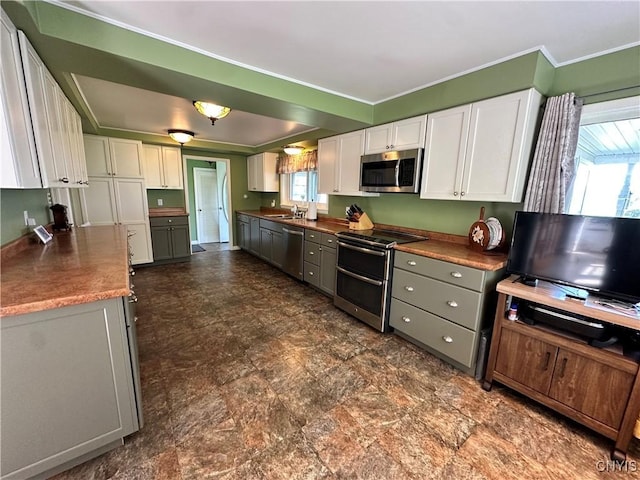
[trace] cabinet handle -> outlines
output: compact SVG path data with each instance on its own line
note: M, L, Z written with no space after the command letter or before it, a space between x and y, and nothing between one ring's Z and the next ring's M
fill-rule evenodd
M443 336L442 339L447 343L451 343L453 342L453 338L449 336Z
M456 301L450 300L446 302L448 306L454 308L458 307L458 305Z
M543 365L542 370L545 371L548 369L551 356L551 352L547 351L545 355L545 360Z
M402 320L406 323L410 323L411 321L412 320L408 317L404 316L401 316Z
M309 272L309 275L312 276L315 274L313 272Z
M63 177L59 179L62 183L69 183L69 179L67 177Z
M559 374L559 378L564 378L567 362L568 361L567 357L564 357L562 361L562 362Z
M459 272L456 271L452 272L451 271L450 275L455 278L461 278L462 276L463 275Z
M332 239L328 239L327 242L328 243L333 243L333 240Z
M410 260L412 261L407 261L407 264L411 266L416 266L417 264L417 262Z
M405 286L405 290L407 290L409 292L413 292L414 290L415 289L411 286Z
M310 250L309 255L314 255L314 253L315 252L311 251Z
M322 247L320 245L318 248L318 251L322 251Z
M459 194L462 196L466 195L465 194L465 192L463 191Z
M458 196L458 192L456 191L454 191L453 195L456 196Z

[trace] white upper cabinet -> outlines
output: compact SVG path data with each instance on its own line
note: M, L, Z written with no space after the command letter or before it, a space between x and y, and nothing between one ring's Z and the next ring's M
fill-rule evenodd
M378 153L390 150L406 150L416 148L421 148L424 146L427 116L426 114L421 116L415 117L391 123L372 127L365 130L365 145L364 154Z
M420 197L426 199L456 199L474 201L521 202L535 129L542 97L536 90L531 89L428 115L422 182Z
M181 155L181 149L174 147L168 147L152 145L143 145L143 169L147 189L183 189L183 179Z
M358 131L318 140L318 192L333 195L366 196L380 196L378 194L359 191L360 177L360 163L364 150L365 133L363 129Z
M247 168L248 188L250 191L275 192L279 192L279 180L277 172L276 174L277 153L265 152L247 157Z
M29 109L42 180L42 187L66 188L73 187L86 187L87 181L86 168L81 139L77 133L77 122L79 116L54 79L23 32L18 32L22 63L29 102Z
M143 151L141 141L104 137L92 135L84 135L84 145L88 174L90 176L114 176L132 178L143 178Z
M0 65L1 70L0 97L1 103L0 122L2 141L2 157L0 163L0 188L41 188L42 184L32 126L31 127L29 108L22 67L16 28L2 9L0 20L1 32L0 45L2 61Z

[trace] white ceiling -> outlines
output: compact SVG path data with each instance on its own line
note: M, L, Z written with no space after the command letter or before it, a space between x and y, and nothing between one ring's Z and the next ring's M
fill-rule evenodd
M640 1L515 1L509 2L463 1L356 1L350 2L302 1L298 2L266 1L253 2L237 1L54 1L59 5L83 11L104 20L243 66L373 104L398 96L533 50L541 49L555 66L561 65L640 43ZM79 85L100 125L156 133L177 127L176 120L184 121L185 128L203 132L201 138L255 146L312 128L236 111L212 128L202 129L189 109L191 100L135 90L100 80L80 78ZM142 99L155 107L151 116L138 104ZM235 128L233 115L242 121L243 128ZM245 121L253 123L250 132ZM126 101L134 96L137 102Z

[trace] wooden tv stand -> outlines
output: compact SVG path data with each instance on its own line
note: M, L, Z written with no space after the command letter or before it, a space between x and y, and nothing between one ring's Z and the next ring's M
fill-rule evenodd
M640 409L640 372L638 362L622 355L622 349L616 345L606 348L593 347L579 337L539 324L531 326L521 322L508 320L506 312L508 297L525 300L634 330L640 330L640 316L620 313L610 308L602 307L589 298L584 301L568 299L563 289L547 282L540 282L535 287L523 285L516 275L497 284L499 294L489 356L483 388L490 391L493 380L503 384L615 441L611 456L613 460L625 461L627 450Z

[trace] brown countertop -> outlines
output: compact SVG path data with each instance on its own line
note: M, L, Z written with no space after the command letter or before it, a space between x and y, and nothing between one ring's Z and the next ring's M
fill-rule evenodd
M92 227L75 228L69 232L55 232L52 241L46 245L31 242L23 248L11 251L3 248L0 252L1 258L0 297L0 317L22 314L129 295L129 279L127 233L126 226L90 226Z
M402 251L487 271L495 271L506 267L507 254L503 253L489 254L484 254L471 250L468 246L468 240L465 236L445 234L438 232L425 231L388 225L375 224L378 228L395 229L426 236L429 240L398 245L394 248L398 251ZM348 221L319 215L318 221L311 221L304 219L284 219L265 216L270 213L284 213L284 211L274 209L273 212L265 210L239 211L237 213L248 215L283 223L296 225L327 233L335 233L348 229Z
M156 217L177 216L188 216L184 208L178 207L164 207L160 208L149 208L149 217Z

